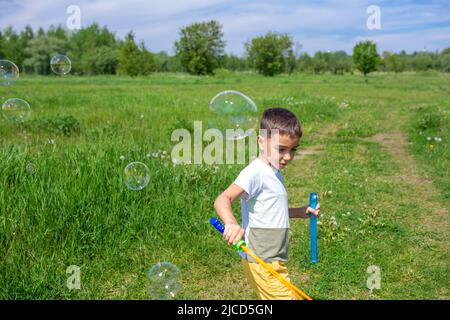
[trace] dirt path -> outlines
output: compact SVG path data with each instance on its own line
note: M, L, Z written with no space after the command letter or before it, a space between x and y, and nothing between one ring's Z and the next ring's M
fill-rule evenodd
M440 191L435 188L430 180L424 176L420 171L413 156L406 152L405 148L408 143L405 136L402 132L387 132L378 134L367 139L381 144L386 151L390 153L395 161L401 164L401 169L397 176L392 178L398 179L414 187L416 194L415 199L427 204L428 211L423 215L424 221L424 225L428 231L432 231L438 229L448 233L450 230L448 215L448 209L436 200L436 195L440 195Z

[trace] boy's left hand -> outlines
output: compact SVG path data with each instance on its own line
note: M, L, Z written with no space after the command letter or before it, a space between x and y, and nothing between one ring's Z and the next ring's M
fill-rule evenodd
M306 213L310 214L311 213L315 215L317 217L319 217L320 213L320 205L318 202L316 209L314 209L308 206L306 210Z

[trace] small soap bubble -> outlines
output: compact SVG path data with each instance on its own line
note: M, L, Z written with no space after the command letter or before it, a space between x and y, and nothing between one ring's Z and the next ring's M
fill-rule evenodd
M135 191L140 190L146 187L150 181L150 172L148 168L144 163L138 162L132 162L126 166L124 172L125 182L128 188Z
M66 56L61 54L59 54L52 57L50 63L51 68L54 73L60 75L65 75L69 73L72 67L70 59Z

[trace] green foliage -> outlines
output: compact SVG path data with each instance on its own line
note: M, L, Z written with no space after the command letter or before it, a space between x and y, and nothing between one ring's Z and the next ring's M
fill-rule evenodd
M306 53L301 54L297 62L297 69L301 72L312 72L313 68L313 61L309 54L305 52Z
M358 70L364 74L365 77L369 73L375 71L379 62L379 56L377 50L376 44L370 41L366 41L364 42L360 42L356 44L353 50L353 60L355 65Z
M257 70L257 72L262 74L265 76L273 76L286 70L288 63L293 55L293 48L292 50L293 43L292 39L286 34L280 34L273 32L269 32L264 36L257 37L246 43L247 57L248 55L249 66Z
M374 45L363 47L360 43L357 54L352 56L343 51L317 51L312 57L305 52L300 55L301 46L298 42L294 44L288 35L270 32L266 35L254 39L245 45L247 55L224 54L224 44L221 26L215 21L195 23L180 30L180 39L176 42L177 54L172 56L165 52L151 53L143 43L137 44L132 32L124 39L120 39L105 26L101 27L96 23L70 33L60 26L51 26L46 30L39 28L36 32L28 25L19 33L10 26L0 31L0 58L12 60L19 68L22 73L51 74L49 60L53 54L59 53L66 54L72 62L71 74L78 75L117 74L120 62L120 74L147 75L153 72L188 72L195 75L214 74L215 69L220 68L236 71L248 71L253 69L264 75L299 72L320 74L324 73L343 74L352 71L352 59L362 73L377 70L391 72L415 71L426 72L432 70L450 72L450 47L438 53L422 51L408 54L404 51L398 53L384 52L381 59L373 59L369 57L377 51L371 49Z
M24 127L29 130L33 132L41 131L44 132L56 134L60 134L66 136L70 136L74 134L79 134L81 128L80 123L76 117L70 116L50 116L36 119L24 123Z
M223 55L225 44L223 40L223 35L220 24L216 21L213 20L201 23L194 23L181 29L179 40L175 42L176 54L185 70L191 74L202 75L213 74L214 70L220 65L220 61Z
M95 23L74 33L70 38L69 43L70 48L68 55L72 61L73 69L72 73L79 74L93 75L94 74L114 74L117 68L118 62L117 41L114 34L109 31L106 27L100 28L99 25Z
M64 53L65 44L64 40L55 36L38 35L38 36L30 40L25 52L28 54L29 58L25 59L24 64L24 69L30 72L46 75L51 73L50 60L52 56L60 53Z
M131 32L127 34L127 35L123 43L119 47L119 57L118 74L123 75L137 76L140 71L140 64L141 60L139 56L140 52L138 47L134 39L134 34Z
M440 57L439 60L439 64L442 71L446 72L450 72L450 52L446 53L443 52Z
M422 112L422 113L418 119L416 124L416 128L419 130L425 131L429 130L438 129L441 125L442 120L442 116L440 114L434 113L427 111L429 112Z
M139 48L135 42L134 37L133 31L127 34L124 42L119 46L119 58L118 73L124 75L136 76L141 75L148 75L156 70L156 66L155 59L152 53L148 51L145 46L142 42Z
M383 71L387 71L400 72L405 71L407 66L406 61L402 56L387 51L385 52L384 52L382 56L382 60L380 62L380 67Z
M221 60L221 64L222 68L227 69L231 71L243 71L248 69L247 64L247 59L242 57L239 57L235 55L231 54L225 54Z
M181 71L182 69L181 64L177 56L171 56L166 53L167 52L162 51L161 52L154 54L155 63L155 67L157 72L174 72Z

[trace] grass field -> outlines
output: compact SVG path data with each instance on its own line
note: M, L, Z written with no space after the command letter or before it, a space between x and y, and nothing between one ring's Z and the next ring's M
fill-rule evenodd
M255 101L260 113L267 107L285 107L296 113L302 122L304 135L298 156L283 172L291 206L307 205L309 192L318 192L323 213L319 227L319 263L313 267L309 262L308 220L291 221L290 259L288 264L293 282L315 299L450 299L449 227L450 189L450 75L436 73L408 74L372 74L366 84L362 76L297 75L268 78L250 74L225 74L218 77L197 77L180 74L157 74L144 78L98 77L23 77L13 86L0 88L1 101L13 97L28 100L33 111L31 118L24 124L12 124L0 118L0 299L148 299L146 271L158 261L170 261L181 270L182 289L175 299L252 299L256 297L246 282L238 256L209 225L215 197L233 181L243 166L173 165L169 155L174 144L170 139L171 131L181 127L189 128L194 120L207 121L209 100L218 92L229 89L240 90ZM131 161L143 161L151 170L151 183L140 192L127 189L123 180L123 168ZM81 290L68 290L66 268L74 264L81 268ZM381 288L370 293L366 284L369 275L366 271L371 264L381 268ZM241 215L237 203L235 213Z

